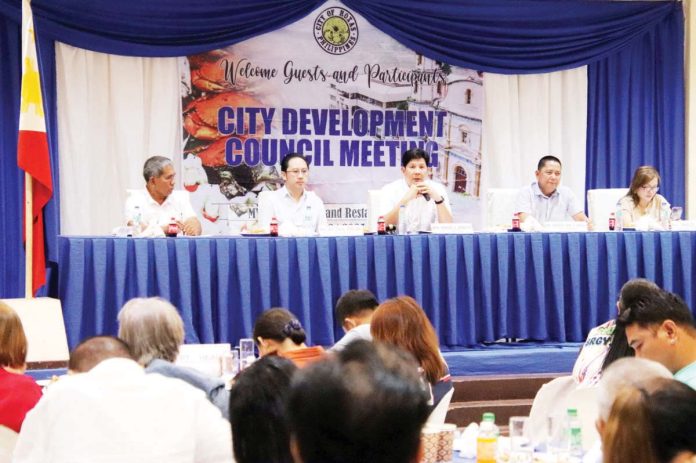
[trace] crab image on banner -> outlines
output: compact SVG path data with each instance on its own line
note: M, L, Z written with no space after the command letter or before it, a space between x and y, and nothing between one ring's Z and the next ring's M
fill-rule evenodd
M242 228L263 228L269 224L255 224L258 194L282 187L279 162L286 153L301 152L310 159L309 188L324 200L330 224L366 224L368 192L401 177L400 158L405 150L419 146L431 155L432 179L445 185L452 204L454 221L479 224L481 212L481 132L483 113L483 73L429 59L401 45L353 12L337 4L327 3L306 18L273 32L225 48L190 56L181 65L184 148L183 180L207 234L236 234Z

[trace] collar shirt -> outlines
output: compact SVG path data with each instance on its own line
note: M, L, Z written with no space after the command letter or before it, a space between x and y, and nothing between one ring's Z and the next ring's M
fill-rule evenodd
M165 200L162 204L157 203L151 196L147 190L132 190L126 202L125 211L126 221L134 221L136 214L136 207L140 209L141 222L150 226L156 225L160 227L168 224L173 216L177 220L183 221L196 216L191 204L188 192L183 190L173 191Z
M677 371L674 375L675 379L690 386L691 388L696 389L696 362L694 362Z
M370 323L365 323L367 324L362 324L355 327L350 330L338 341L329 350L332 352L338 352L343 350L346 346L354 341L359 340L363 340L372 341L372 337L370 329Z
M327 225L324 202L313 191L304 190L298 202L293 198L285 186L277 190L268 193L263 201L259 201L258 224L264 228L268 228L272 218L275 217L278 222L279 226L287 230L292 229L303 230L309 233L316 233L320 226Z
M103 361L88 372L64 377L49 387L35 408L27 415L15 449L14 463L220 463L233 461L230 424L206 398L204 393L180 380L155 374L147 374L136 362L126 359L114 358Z
M539 223L543 224L547 222L566 221L573 220L573 216L583 211L583 207L577 200L574 193L569 188L562 186L558 186L556 190L549 196L545 196L540 189L537 182L533 182L532 184L521 189L518 194L515 211L528 214L534 217Z
M435 204L433 199L427 200L420 194L417 197L409 201L405 206L407 229L408 233L416 233L420 231L430 231L432 223L438 223L437 205ZM402 178L383 186L381 190L381 198L382 210L380 215L385 215L395 207L408 192L409 187L405 179ZM444 203L447 209L451 212L451 206L445 189L443 185L426 179L425 183L438 193L444 199Z

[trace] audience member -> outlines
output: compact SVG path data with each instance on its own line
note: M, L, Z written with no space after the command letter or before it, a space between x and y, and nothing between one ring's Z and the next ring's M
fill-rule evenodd
M573 377L577 384L584 386L593 386L599 381L603 370L607 368L611 363L620 358L634 355L633 349L629 346L626 337L625 330L623 325L616 326L616 318L592 329L588 335L573 368ZM660 291L659 287L651 281L637 277L625 283L621 289L616 306L619 314L626 307L639 301L647 294Z
M382 463L415 463L421 460L420 432L429 414L427 390L419 376L416 363L408 353L383 345L375 345L367 341L359 340L350 344L342 351L299 372L293 381L288 403L288 409L291 437L291 447L296 463L346 463L359 462Z
M292 360L298 367L302 367L309 363L317 360L325 355L324 349L320 346L307 347L305 343L306 339L306 334L301 324L293 314L282 308L274 308L264 312L256 319L253 330L253 336L259 350L260 356L273 355L278 355Z
M143 167L143 176L146 182L146 192L134 191L128 197L125 208L126 219L129 225L133 225L139 213L140 226L146 229L145 233L152 235L164 235L172 218L175 219L181 231L186 235L201 235L201 225L191 205L187 191L174 191L176 173L171 159L161 156L151 156L145 163Z
M268 228L273 216L277 220L282 234L294 235L299 234L313 234L318 232L319 227L327 223L324 203L317 194L306 189L309 178L309 166L307 160L302 154L294 153L288 153L281 161L281 175L285 185L281 188L268 193L264 198L259 197L258 223L261 228Z
M660 291L647 297L639 302L629 306L621 313L617 322L625 327L628 343L635 351L637 357L645 358L657 361L665 366L673 373L675 378L696 389L696 328L693 315L683 300L677 295L664 291Z
M152 298L133 298L123 306L118 315L119 330L117 335L129 345L137 362L144 366L147 373L157 373L166 376L180 379L205 392L208 398L221 412L227 419L229 410L229 393L221 379L206 375L194 369L174 364L179 352L179 347L184 341L184 328L182 319L174 306L164 299L154 297Z
M626 387L619 391L613 405L603 433L604 463L671 463L679 461L692 461L696 455L696 391L681 382L672 379L656 378L631 387Z
M16 313L9 305L0 300L0 425L11 429L16 432L20 432L26 413L35 406L41 397L41 389L32 378L24 374L26 367L27 341L21 321Z
M555 156L544 156L539 161L535 174L537 181L519 191L516 203L516 210L520 215L520 221L524 222L531 218L530 223L535 221L541 225L553 221L566 221L571 220L587 222L591 225L583 210L583 203L577 200L573 191L566 187L560 186L562 162Z
M597 406L598 414L596 425L599 435L603 436L607 421L613 404L620 390L626 387L633 387L644 381L656 378L671 378L671 373L662 365L653 361L637 358L623 358L617 360L608 367L598 384L597 399ZM583 459L583 463L601 463L603 459L601 441L597 441L594 447L589 450Z
M621 208L621 218L623 227L634 227L644 222L646 226L638 228L648 229L652 224L661 222L661 213L663 201L669 209L669 204L664 197L657 193L659 189L660 176L657 170L651 166L642 166L636 169L627 194L619 200L618 206Z
M401 206L404 206L405 219L408 232L430 231L432 223L448 223L452 222L451 206L445 188L442 184L430 180L430 156L425 150L414 148L403 152L401 160L401 170L403 177L382 187L381 192L382 202L384 207L382 212L386 223L395 225L399 222Z
M402 296L385 301L379 305L372 318L371 325L371 332L374 340L380 342L396 346L412 354L420 364L424 375L432 389L432 406L436 407L439 402L453 387L448 367L439 350L439 343L434 328L418 303L412 298L408 296Z
M289 442L290 441L286 410L286 400L289 393L291 380L297 369L292 361L278 356L266 356L255 362L238 375L232 388L230 398L230 419L232 426L232 438L235 458L238 463L292 463Z
M227 463L233 460L229 424L215 407L206 400L202 392L179 380L146 373L130 356L129 347L118 338L99 336L85 341L75 348L73 364L87 366L93 363L97 364L85 373L68 375L49 387L44 396L27 416L15 448L14 463L112 462L187 463L194 462Z
M373 293L368 290L349 290L340 297L336 304L335 313L336 319L340 322L345 334L330 350L334 352L337 352L343 349L351 342L358 339L362 339L371 341L372 337L370 331L370 322L374 311L379 304Z

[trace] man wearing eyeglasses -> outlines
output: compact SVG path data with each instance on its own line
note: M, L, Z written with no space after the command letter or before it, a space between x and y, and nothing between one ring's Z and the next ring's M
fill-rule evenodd
M522 188L518 194L515 211L520 213L520 221L524 222L531 217L542 225L547 222L569 221L571 220L588 222L588 226L592 226L584 213L582 202L578 201L573 191L566 187L560 186L561 174L561 163L559 159L553 156L544 156L539 161L535 174L537 181L526 187Z
M281 234L290 235L314 235L318 230L319 226L326 225L326 216L324 203L315 193L306 189L309 177L309 169L307 161L302 154L294 153L289 153L281 161L281 176L285 183L283 187L259 197L258 225L264 228L268 228L272 218L276 218Z

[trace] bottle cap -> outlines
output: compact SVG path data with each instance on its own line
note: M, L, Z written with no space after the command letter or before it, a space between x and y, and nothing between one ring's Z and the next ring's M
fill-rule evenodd
M495 420L495 414L491 412L485 412L487 413L483 413L482 420L483 421L487 421L494 422Z
M573 417L577 417L577 409L573 408L568 408L567 411L568 416Z

